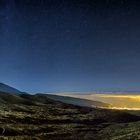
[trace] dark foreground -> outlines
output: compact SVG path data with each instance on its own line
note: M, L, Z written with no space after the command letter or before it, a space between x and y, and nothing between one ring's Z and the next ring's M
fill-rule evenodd
M140 121L139 112L128 112L111 110L95 109L86 107L82 107L66 104L60 102L54 101L48 98L44 95L39 94L35 95L29 95L25 94L19 95L15 95L4 93L0 93L0 140L136 140L140 139Z

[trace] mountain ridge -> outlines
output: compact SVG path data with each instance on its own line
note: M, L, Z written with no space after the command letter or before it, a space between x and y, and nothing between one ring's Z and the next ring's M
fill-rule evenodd
M95 101L91 100L83 99L73 97L65 96L57 95L51 94L53 95L49 94L41 94L49 98L54 100L63 102L64 103L76 105L80 106L95 107L109 107L110 105L110 104L99 101Z
M13 87L1 82L0 83L0 90L1 92L12 93L18 94L22 92L18 90L19 89L13 88Z

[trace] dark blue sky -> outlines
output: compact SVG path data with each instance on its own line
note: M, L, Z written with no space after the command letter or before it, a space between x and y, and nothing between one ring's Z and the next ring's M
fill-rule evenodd
M130 91L135 90L140 91L140 0L0 0L0 81L15 87L20 90L32 92L59 91L91 91L95 90L106 91L116 91L125 90Z

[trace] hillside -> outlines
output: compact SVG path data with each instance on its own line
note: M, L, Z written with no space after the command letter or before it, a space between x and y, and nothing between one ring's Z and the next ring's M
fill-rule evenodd
M111 104L103 103L104 102L90 100L77 98L65 96L55 95L48 94L44 94L44 96L46 96L51 99L58 101L59 101L70 104L82 106L93 107L109 107L110 105Z
M74 139L81 140L95 140L122 139L124 140L129 138L134 139L138 138L140 134L140 117L127 112L111 110L106 110L94 108L84 107L62 103L62 102L52 100L42 94L31 95L27 94L21 94L15 95L7 93L0 92L0 102L1 100L0 109L0 139L19 140L47 140L45 139L54 140L69 140L67 139L76 140Z
M10 86L3 83L0 83L0 90L1 92L12 93L19 93L17 94L22 93L20 91Z

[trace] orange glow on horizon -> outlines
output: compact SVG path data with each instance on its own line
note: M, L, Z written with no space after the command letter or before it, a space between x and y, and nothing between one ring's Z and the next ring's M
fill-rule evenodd
M114 93L110 94L97 94L95 93L91 94L93 93L89 94L78 94L74 93L76 94L63 94L64 96L68 96L78 98L91 100L95 101L99 101L110 104L109 110L110 109L126 110L140 110L140 94L114 94L116 93L112 94Z

